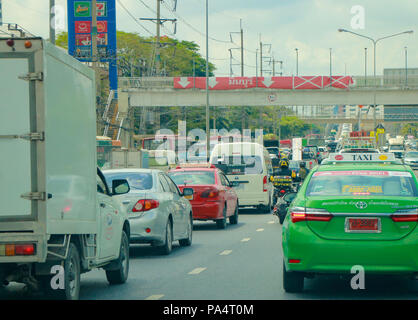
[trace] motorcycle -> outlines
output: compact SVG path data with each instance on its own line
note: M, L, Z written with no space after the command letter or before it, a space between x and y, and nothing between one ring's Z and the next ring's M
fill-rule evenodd
M279 198L273 209L273 214L277 216L279 219L280 224L283 224L285 217L286 217L287 211L291 203L296 196L298 194L295 192L290 192Z

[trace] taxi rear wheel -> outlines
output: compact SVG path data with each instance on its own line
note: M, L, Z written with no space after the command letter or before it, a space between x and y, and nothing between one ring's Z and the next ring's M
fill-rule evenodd
M304 288L304 275L298 272L290 272L286 270L285 265L283 262L283 286L285 291L289 293L295 293L302 292Z

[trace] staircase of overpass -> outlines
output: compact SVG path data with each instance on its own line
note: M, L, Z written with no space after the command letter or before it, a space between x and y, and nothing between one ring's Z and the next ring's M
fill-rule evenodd
M370 77L358 76L347 77L343 76L316 76L268 77L209 77L210 101L210 106L272 106L276 105L293 106L365 105L384 105L401 106L408 105L416 106L418 99L418 75L411 75L406 83L398 80L392 81L385 76ZM119 78L120 91L118 96L125 95L130 102L130 107L196 106L204 106L206 102L206 79L201 77L144 77L140 78ZM403 121L403 119L386 119L390 121Z

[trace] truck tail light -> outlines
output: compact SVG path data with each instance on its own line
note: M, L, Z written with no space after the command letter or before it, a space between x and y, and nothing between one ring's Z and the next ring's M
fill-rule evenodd
M0 256L19 256L34 255L35 253L35 245L33 244L0 244Z
M204 191L200 194L201 198L213 198L218 197L219 193L219 190L215 189L208 189Z
M267 188L267 176L264 176L263 179L263 192L267 192L268 191Z
M149 210L157 208L159 206L159 202L157 200L147 199L140 199L142 200L138 200L134 207L133 206L132 212L142 212L149 211Z
M332 219L333 215L325 210L321 209L311 208L302 208L296 207L291 210L291 220L294 224L295 223L302 221L329 221Z
M6 41L6 43L9 47L13 47L15 43L13 39L10 39Z

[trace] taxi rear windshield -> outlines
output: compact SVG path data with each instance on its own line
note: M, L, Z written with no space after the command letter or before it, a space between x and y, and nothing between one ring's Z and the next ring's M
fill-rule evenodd
M186 171L184 172L176 172L168 173L168 174L173 181L178 185L211 185L215 184L215 179L214 172L212 171Z
M410 197L414 197L418 196L417 187L410 172L386 171L365 171L334 171L316 172L312 177L307 188L306 196L357 196L364 195L387 196Z

